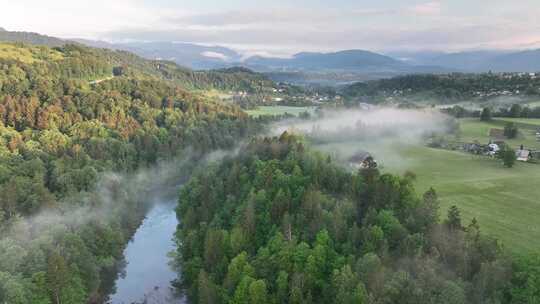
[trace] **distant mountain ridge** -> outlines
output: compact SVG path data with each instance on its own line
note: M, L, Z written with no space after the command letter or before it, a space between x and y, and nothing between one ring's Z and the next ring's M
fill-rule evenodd
M173 61L180 65L195 69L215 69L229 67L235 62L239 62L243 56L233 50L225 47L217 46L206 46L188 43L166 42L141 42L119 43L111 43L100 41L96 41L79 39L75 39L75 41L89 46L129 51L148 59L156 59Z
M468 51L451 53L439 52L423 52L403 53L397 52L388 54L389 56L401 58L405 62L420 65L435 65L447 68L453 68L465 72L486 72L490 71L497 72L540 72L540 50L513 51L503 50L480 50L478 51Z
M94 47L128 51L146 58L173 61L179 65L198 70L221 69L240 66L288 80L299 83L305 82L307 74L314 73L319 76L312 78L316 82L324 83L328 80L333 84L336 73L346 73L348 79L356 80L386 78L406 74L466 72L540 72L540 50L514 51L506 51L486 50L451 53L431 51L413 52L394 52L386 55L364 50L347 50L327 53L311 52L300 52L288 58L254 56L246 59L238 52L227 47L215 46L206 46L189 43L163 42L146 42L112 43L82 39L66 40L28 32L14 32L0 29L0 41L18 41L31 44L54 46L60 46L70 42L74 42Z
M321 53L307 52L299 53L290 58L277 58L251 57L244 61L244 64L251 67L261 67L271 69L294 70L351 70L359 71L384 68L398 68L406 65L404 63L387 56L364 50L346 50L332 53Z
M540 72L540 48L535 50L530 50L507 54L495 57L486 64L485 68L490 68L491 70L503 72Z

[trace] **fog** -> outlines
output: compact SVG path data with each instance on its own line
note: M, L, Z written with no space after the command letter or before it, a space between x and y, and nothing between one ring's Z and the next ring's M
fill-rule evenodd
M99 223L109 223L113 221L119 221L121 217L136 208L140 210L141 216L154 205L176 200L181 184L187 180L193 171L211 162L218 161L224 157L235 154L237 150L226 151L221 150L210 153L202 157L196 155L188 150L184 155L173 160L163 160L154 165L128 173L108 172L101 173L97 185L91 191L74 194L63 199L53 208L48 208L34 216L17 218L8 231L1 231L0 240L9 238L22 245L27 242L38 240L49 240L59 233L76 229L90 222Z
M354 154L363 151L371 153L381 166L396 170L407 169L413 162L402 155L405 148L421 144L425 139L433 134L449 132L454 126L454 122L452 118L434 109L413 110L409 109L400 109L389 107L373 107L368 109L324 110L316 118L308 120L292 120L276 123L272 129L272 133L276 135L286 131L306 136L313 147L317 149L328 153L334 156L343 163Z

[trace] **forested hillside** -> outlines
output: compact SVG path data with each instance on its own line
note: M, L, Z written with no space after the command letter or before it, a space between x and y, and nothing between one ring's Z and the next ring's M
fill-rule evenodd
M513 96L520 97L538 97L540 93L540 78L534 74L523 73L519 74L514 73L500 74L487 73L483 74L466 74L454 73L456 74L436 75L431 74L399 76L394 78L355 83L343 88L342 92L348 99L363 99L367 101L378 102L386 101L390 98L398 98L424 101L434 99L441 103L478 99L485 100L492 98Z
M27 32L20 32L8 31L0 27L0 41L15 41L32 44L39 45L49 46L51 47L56 46L60 46L65 45L66 41L53 37L42 35L37 33Z
M19 304L35 303L76 304L101 300L100 287L107 273L113 273L126 243L144 215L145 207L137 198L129 197L122 188L122 181L114 178L104 183L111 202L104 202L103 193L97 191L97 185L104 172L126 172L181 155L188 148L200 155L217 148L231 147L236 139L247 136L256 129L256 124L237 107L220 103L188 90L194 87L235 87L252 86L252 82L243 78L245 72L223 71L205 75L183 70L171 64L147 61L125 52L115 52L70 45L54 48L0 43L0 193L0 284L0 303ZM71 212L77 208L84 208L84 214ZM101 216L85 218L95 211Z
M412 185L415 175L396 176L382 173L373 165L353 174L337 166L330 157L308 150L298 138L285 133L279 137L253 140L237 157L229 159L195 176L181 191L177 213L181 223L177 235L178 252L177 259L182 269L182 282L192 303L398 303L406 304L437 303L455 304L476 303L539 303L539 275L540 259L536 257L511 262L499 242L482 234L479 222L463 223L457 208L439 211L437 193L432 189L419 196Z

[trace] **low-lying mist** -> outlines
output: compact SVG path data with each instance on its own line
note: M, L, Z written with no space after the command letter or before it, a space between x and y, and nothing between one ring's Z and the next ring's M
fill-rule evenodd
M402 150L408 147L422 144L426 139L434 134L447 133L456 125L452 118L434 109L415 110L409 109L400 109L388 107L376 107L369 109L323 110L317 118L306 120L292 120L276 123L272 129L273 135L280 134L285 131L302 134L308 138L313 147L332 155L343 162L358 152L370 152L379 162L383 166L397 170L404 169L411 163L402 156Z
M142 215L155 204L168 203L176 201L179 188L190 176L193 170L210 162L216 161L236 152L219 150L201 157L191 152L187 152L181 157L171 160L163 160L149 167L141 168L134 172L125 173L109 172L102 173L96 186L90 192L77 193L62 199L56 207L45 210L33 216L20 218L10 225L9 230L0 232L0 241L7 238L15 240L22 245L26 242L38 239L49 239L60 233L76 229L90 222L97 223L108 223L121 220L122 215L127 213L126 208L139 208Z

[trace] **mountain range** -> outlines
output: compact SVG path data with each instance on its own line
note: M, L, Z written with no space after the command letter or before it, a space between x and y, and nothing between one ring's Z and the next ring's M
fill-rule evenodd
M540 72L540 50L510 51L485 50L450 53L444 52L393 52L381 54L364 50L347 50L329 53L303 52L294 55L289 58L273 58L258 56L245 58L238 52L230 48L218 46L206 46L188 43L164 42L146 42L112 43L82 39L64 40L35 33L19 32L12 32L1 29L0 34L0 41L19 41L27 43L57 46L70 42L74 42L96 47L129 51L146 58L173 61L180 65L194 69L216 69L240 66L266 73L277 79L300 83L310 83L338 82L335 78L346 78L348 82L370 79L390 77L403 74L465 72ZM337 74L346 74L348 77L336 77ZM316 77L305 77L314 73Z
M497 72L540 72L540 49L534 50L515 51L505 50L484 50L457 52L450 53L442 52L392 52L387 55L401 60L410 64L419 65L435 65L440 67L451 68L466 72L486 72L490 71Z

